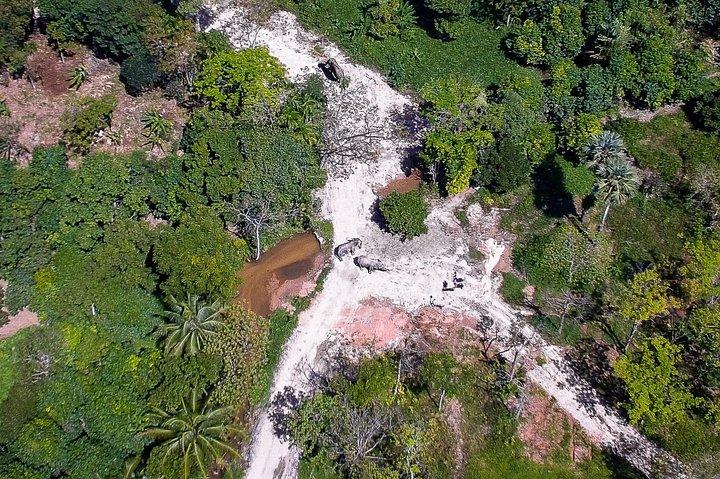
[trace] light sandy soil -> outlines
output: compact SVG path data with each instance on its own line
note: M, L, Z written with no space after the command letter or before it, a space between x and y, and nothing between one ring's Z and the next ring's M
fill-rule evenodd
M322 292L300 316L298 327L289 341L275 377L271 393L275 394L289 387L303 392L309 387L304 372L309 366L322 368L321 345L333 338L344 311L355 309L367 300L387 301L411 314L430 306L430 296L447 311L454 310L479 319L489 315L500 334L504 336L517 325L517 312L500 300L492 273L505 248L498 240L487 236L469 238L452 212L466 201L467 194L439 201L432 205L427 234L404 243L379 229L372 217L376 195L372 192L401 174L402 155L411 140L392 138L379 143L379 157L373 162L356 161L347 175L330 174L326 185L319 193L323 216L333 222L335 245L355 236L363 239L364 247L360 254L381 259L390 266L390 271L369 274L359 269L349 260L335 260ZM356 98L355 108L340 112L340 120L354 126L367 111L377 108L378 123L393 118L395 112L414 107L409 99L390 88L381 76L367 68L354 64L337 48L301 28L292 14L276 13L266 27L250 28L236 9L219 7L211 27L225 31L237 46L263 45L285 65L289 78L299 80L318 71L318 50L339 60ZM650 476L655 464L674 461L631 427L612 410L601 405L595 392L569 368L560 349L543 342L529 326L522 325L522 331L532 345L532 352L528 352L528 378L553 397L559 407L571 416L599 446L609 447ZM276 436L271 418L263 414L254 431L246 479L292 478L296 476L298 451ZM467 254L471 241L480 246L487 258L482 267L474 267L468 260ZM465 289L442 293L442 281L451 279L454 272L465 278ZM339 85L327 83L330 109L341 91ZM496 220L496 212L483 216L473 211L477 219L485 222L479 229ZM546 359L541 366L535 359L539 354ZM667 477L683 477L679 472L670 472Z
M7 322L0 326L0 340L12 336L22 329L39 324L38 314L26 308L25 308L12 315L8 315ZM5 314L7 314L7 310L3 306L2 301L4 293L7 288L7 282L0 278L0 310Z

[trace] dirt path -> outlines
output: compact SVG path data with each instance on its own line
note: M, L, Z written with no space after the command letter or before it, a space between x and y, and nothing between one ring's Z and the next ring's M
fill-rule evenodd
M479 318L488 315L501 333L508 333L517 323L517 313L499 299L492 272L505 247L490 237L482 241L487 259L482 270L473 269L467 260L469 239L452 212L467 198L462 194L433 205L428 221L429 233L405 243L381 231L371 218L376 197L373 191L400 175L403 153L408 145L407 141L395 138L380 143L378 160L369 164L358 162L347 176L330 175L327 185L317 194L323 205L322 215L333 222L336 244L354 237L362 237L365 248L359 253L382 259L391 266L390 272L369 274L360 270L349 260L335 261L322 292L300 317L298 327L289 341L274 380L272 395L290 386L298 391L308 388L302 371L310 364L317 367L319 346L331 338L343 311L359 307L363 301L375 298L388 301L412 313L430 305L430 296L435 297L435 303ZM340 62L356 98L355 107L342 111L340 120L354 126L364 114L376 108L378 121L394 117L394 112L414 107L409 99L392 90L380 75L362 66L352 64L337 48L302 29L291 14L283 12L274 15L266 28L249 29L236 9L220 8L211 28L224 30L238 47L254 44L267 46L286 68L290 78L297 80L319 71L316 66L322 58L316 51L334 57ZM650 476L658 477L653 465L674 461L621 419L617 414L601 405L595 392L569 369L559 349L542 341L528 325L522 329L532 341L532 353L527 353L528 377L555 399L560 407L574 417L596 443L612 449ZM296 474L297 451L275 435L271 420L264 414L256 426L246 479L294 478ZM442 293L442 280L452 278L454 271L465 278L466 288L450 293ZM329 105L340 93L340 86L328 83ZM684 476L676 472L667 475L676 478ZM544 356L545 361L535 361L537 356Z

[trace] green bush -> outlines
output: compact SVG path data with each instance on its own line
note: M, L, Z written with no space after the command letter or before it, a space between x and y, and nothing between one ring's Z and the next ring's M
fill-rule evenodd
M285 81L283 68L275 57L271 56L266 48L253 48L240 51L225 51L211 57L205 61L194 83L195 92L202 100L206 101L214 108L222 109L230 113L237 114L242 112L251 113L257 108L264 106L272 108L277 106L279 95L283 88Z
M401 235L406 238L411 238L423 234L427 232L427 227L425 221L428 215L428 206L422 194L418 191L412 191L407 193L392 192L385 198L380 201L380 210L391 232Z
M716 89L717 90L707 92L695 100L694 105L694 112L698 119L701 126L710 131L720 134L720 88Z
M181 298L188 294L205 296L213 299L231 297L238 285L237 273L249 256L249 248L244 240L231 238L225 230L214 212L205 207L197 207L184 217L177 228L165 230L159 239L154 251L153 257L157 264L158 270L167 277L162 286L164 292Z
M112 114L117 104L116 99L112 96L108 95L97 99L91 98L84 98L76 105L67 110L61 120L63 127L63 142L70 150L83 155L88 152L98 133L110 127Z
M523 290L526 284L514 274L505 271L502 276L503 276L502 286L500 288L500 293L505 301L513 305L518 306L523 305L525 298Z
M160 77L160 74L157 67L157 61L148 51L144 50L122 61L120 72L120 79L124 82L128 89L133 94L138 94L153 87Z
M22 70L25 59L30 50L25 44L27 37L31 31L33 18L33 0L14 0L0 4L0 72L7 69L13 74L16 74Z
M562 179L563 188L570 196L577 196L582 198L588 196L592 191L595 184L595 175L588 167L582 164L576 166L561 156L557 156L555 161L559 168Z

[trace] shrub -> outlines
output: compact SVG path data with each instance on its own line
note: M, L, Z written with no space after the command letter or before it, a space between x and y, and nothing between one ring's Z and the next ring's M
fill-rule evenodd
M499 143L498 148L489 155L487 167L489 171L490 182L495 190L500 193L507 193L529 182L532 166L523 146L508 139L504 139Z
M525 299L525 295L522 289L525 287L525 283L515 275L506 271L503 275L502 285L500 289L500 292L504 300L509 303L516 306L522 305Z
M87 153L97 134L110 127L112 114L117 104L116 98L109 95L98 99L90 98L85 98L66 112L61 120L63 125L63 142L69 149L81 154Z
M562 182L564 190L570 195L574 196L585 197L591 193L595 184L595 176L591 170L586 166L582 164L576 166L562 157L558 156L555 161L559 168L562 176Z
M367 15L370 20L368 31L370 35L378 39L382 39L401 34L414 24L416 18L412 5L404 0L377 0L367 7Z
M720 87L714 91L710 91L701 96L695 101L694 112L701 126L710 131L720 134Z
M580 113L574 118L564 124L565 135L564 142L567 149L578 153L582 151L584 147L588 145L594 136L602 132L603 128L601 121L597 116L587 113Z
M215 298L229 298L238 284L237 272L249 255L249 249L246 242L240 239L233 240L225 230L214 212L205 207L197 207L184 217L178 228L165 230L156 244L153 257L160 272L166 277L162 287L165 293L181 297L186 294L199 295Z
M417 191L413 191L406 193L392 192L380 202L380 210L391 232L410 238L423 234L427 232L427 227L425 221L428 215L428 207L421 193Z
M157 66L156 59L146 50L132 56L122 62L120 72L120 79L124 82L127 87L129 92L133 94L138 94L153 87L158 80L160 75Z
M0 3L0 72L8 68L13 75L21 70L29 50L24 44L27 37L31 30L33 15L33 4L32 0L14 0Z

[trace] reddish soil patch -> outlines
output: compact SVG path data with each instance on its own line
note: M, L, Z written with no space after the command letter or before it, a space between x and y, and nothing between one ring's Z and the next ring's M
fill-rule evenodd
M337 327L342 333L355 347L368 348L375 350L385 350L397 343L397 341L405 337L410 325L411 318L409 314L402 309L392 304L388 301L383 301L372 298L368 298L354 308L345 308L341 313L342 318Z
M288 306L289 300L298 296L306 296L313 291L317 277L322 269L325 259L317 239L313 233L307 232L282 241L263 255L259 261L247 264L240 273L243 282L236 296L237 301L244 301L250 310L265 317L280 307Z
M0 327L0 339L4 339L13 335L22 329L39 324L38 314L26 308L24 308L14 315L9 315L7 323Z
M548 396L538 389L533 388L528 392L529 396L525 405L521 422L518 432L518 436L524 444L524 453L531 460L538 463L548 463L553 461L557 451L565 448L571 460L577 463L585 461L591 457L592 451L589 442L575 422L560 410Z
M409 176L399 176L391 181L383 187L376 190L376 193L381 199L393 192L404 193L418 189L422 183L422 175L421 171L417 169L413 169Z
M451 350L460 354L476 344L474 339L476 319L459 312L432 307L423 308L413 315L388 301L374 298L366 298L356 307L343 309L337 329L353 346L378 351L386 350L395 346L403 339L413 336L421 336L427 344Z
M78 47L74 55L66 57L64 64L42 34L31 38L38 48L28 59L28 75L18 79L11 79L6 86L0 86L0 99L4 99L12 116L0 118L0 129L13 137L25 153L16 157L21 166L29 161L29 153L36 148L57 145L62 136L61 118L65 112L83 97L99 97L108 94L117 98L117 106L113 114L110 128L116 141L111 142L107 131L101 133L92 149L118 153L125 153L146 148L142 120L147 110L154 109L173 122L174 126L169 143L176 141L180 137L185 118L185 114L175 101L164 98L160 92L152 92L136 97L128 95L119 79L119 66L109 61L96 58L86 49ZM87 80L77 91L68 89L70 76L73 70L82 65L88 72ZM28 80L28 76L34 78L34 87ZM154 153L163 153L158 149Z

